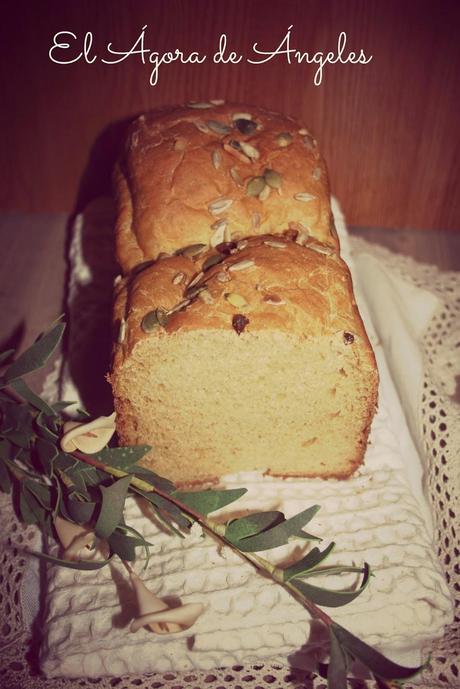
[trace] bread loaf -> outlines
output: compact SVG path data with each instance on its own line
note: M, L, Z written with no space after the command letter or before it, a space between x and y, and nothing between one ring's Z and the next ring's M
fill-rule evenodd
M253 108L217 106L210 108L188 108L143 116L134 123L125 154L114 173L118 200L117 251L124 274L116 289L115 312L118 333L111 376L119 437L123 444L149 443L153 447L146 460L154 470L180 484L202 483L236 471L258 470L281 476L348 477L362 461L376 404L378 380L375 359L354 300L350 272L340 256L331 213L326 170L311 136L294 121Z

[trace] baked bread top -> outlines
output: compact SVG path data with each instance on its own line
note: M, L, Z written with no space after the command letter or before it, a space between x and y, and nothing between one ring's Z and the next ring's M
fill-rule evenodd
M358 347L361 353L365 352L370 366L376 365L353 295L351 276L346 265L334 250L310 237L305 244L299 244L297 232L290 230L283 234L254 236L235 242L225 243L214 249L203 251L198 244L185 248L183 253L161 259L139 267L121 281L117 288L115 314L121 333L115 355L115 367L129 356L137 342L152 335L163 336L179 331L210 329L235 331L235 336L260 330L277 330L306 340L324 335L337 337L342 346Z
M257 234L276 233L292 228L310 235L331 247L338 248L338 241L331 214L329 185L326 167L312 135L295 120L260 108L225 104L200 103L178 108L166 108L142 115L131 125L124 152L115 170L114 179L118 210L116 230L117 238L117 257L124 273L146 260L155 259L162 253L174 253L181 247L196 243L214 246L220 243Z

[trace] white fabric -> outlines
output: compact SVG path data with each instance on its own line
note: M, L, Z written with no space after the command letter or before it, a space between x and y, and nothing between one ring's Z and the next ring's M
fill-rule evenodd
M417 403L423 372L419 338L436 306L435 299L410 289L370 258L360 257L357 264L351 266L360 305L376 350L381 378L381 401L364 467L348 482L314 480L290 482L262 481L250 475L228 480L230 485L240 480L259 496L257 509L273 509L273 495L288 514L318 502L323 506L314 523L317 533L324 533L326 541L337 538L336 558L347 561L367 559L378 571L366 593L347 607L333 611L333 616L351 629L405 662L417 663L420 644L441 635L444 627L452 620L452 602L435 555L429 509L421 485L422 468L412 440L384 357L388 346L389 362L412 427L417 423ZM199 599L209 603L207 611L190 632L158 639L143 629L133 637L127 631L128 622L112 624L122 618L126 603L117 594L127 588L121 572L78 573L56 568L50 574L47 634L43 655L43 669L50 675L91 676L172 669L207 668L276 656L285 662L308 638L308 615L282 591L226 552L227 564L208 539L193 545L159 535L151 521L136 514L134 506L129 513L134 525L154 539L157 549L143 578L161 595L176 595L186 602ZM78 249L78 232L73 241L73 287L89 275ZM342 254L347 258L347 236L343 219L336 203L333 208L342 245ZM370 293L369 308L383 342L379 343L363 301ZM272 610L273 621L267 625L267 609ZM405 364L399 364L400 349L404 352ZM387 325L396 331L390 337ZM193 635L193 649L187 639Z

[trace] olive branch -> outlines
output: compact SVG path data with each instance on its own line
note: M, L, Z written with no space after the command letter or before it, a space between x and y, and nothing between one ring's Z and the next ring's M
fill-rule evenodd
M173 535L183 537L196 522L210 535L236 552L258 570L283 587L318 620L328 629L330 646L328 664L319 664L318 672L327 679L328 689L346 689L348 676L356 662L364 665L380 687L389 687L412 676L425 667L406 668L391 661L338 624L319 606L338 607L347 604L359 596L369 583L371 571L367 562L361 567L323 564L336 545L332 542L322 550L316 545L292 565L283 568L276 566L258 553L286 544L294 539L317 542L321 539L303 530L321 507L314 505L289 518L279 511L257 512L223 522L208 515L236 501L248 491L244 488L222 490L212 489L190 492L178 490L172 482L138 463L151 448L147 445L124 447L107 447L94 454L63 451L60 444L67 402L49 404L34 392L22 378L43 367L59 345L66 325L59 319L34 344L10 363L15 351L9 350L0 354L0 366L6 367L0 379L0 489L11 494L19 516L26 524L38 524L49 536L56 536L55 521L58 516L77 525L91 526L96 536L107 541L111 553L106 559L74 562L42 553L31 553L57 565L87 570L102 568L116 555L125 563L135 561L138 547L145 548L148 564L150 543L132 527L125 523L123 515L127 495L140 496L147 500L158 520ZM352 590L330 590L311 583L317 575L357 573L362 581ZM82 411L79 417L84 421L88 416Z

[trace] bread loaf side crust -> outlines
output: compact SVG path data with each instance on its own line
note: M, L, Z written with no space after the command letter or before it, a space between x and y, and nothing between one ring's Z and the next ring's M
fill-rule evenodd
M181 247L200 242L208 244L216 231L216 222L227 222L227 240L255 234L275 233L293 227L307 231L310 235L333 247L338 247L329 201L330 193L326 166L319 153L316 141L309 131L293 119L258 108L239 105L223 105L202 109L187 107L155 111L141 116L132 123L123 155L115 171L114 184L119 216L116 225L118 259L123 271L127 272L140 262L156 258L161 252L174 253ZM264 183L264 189L256 194Z

